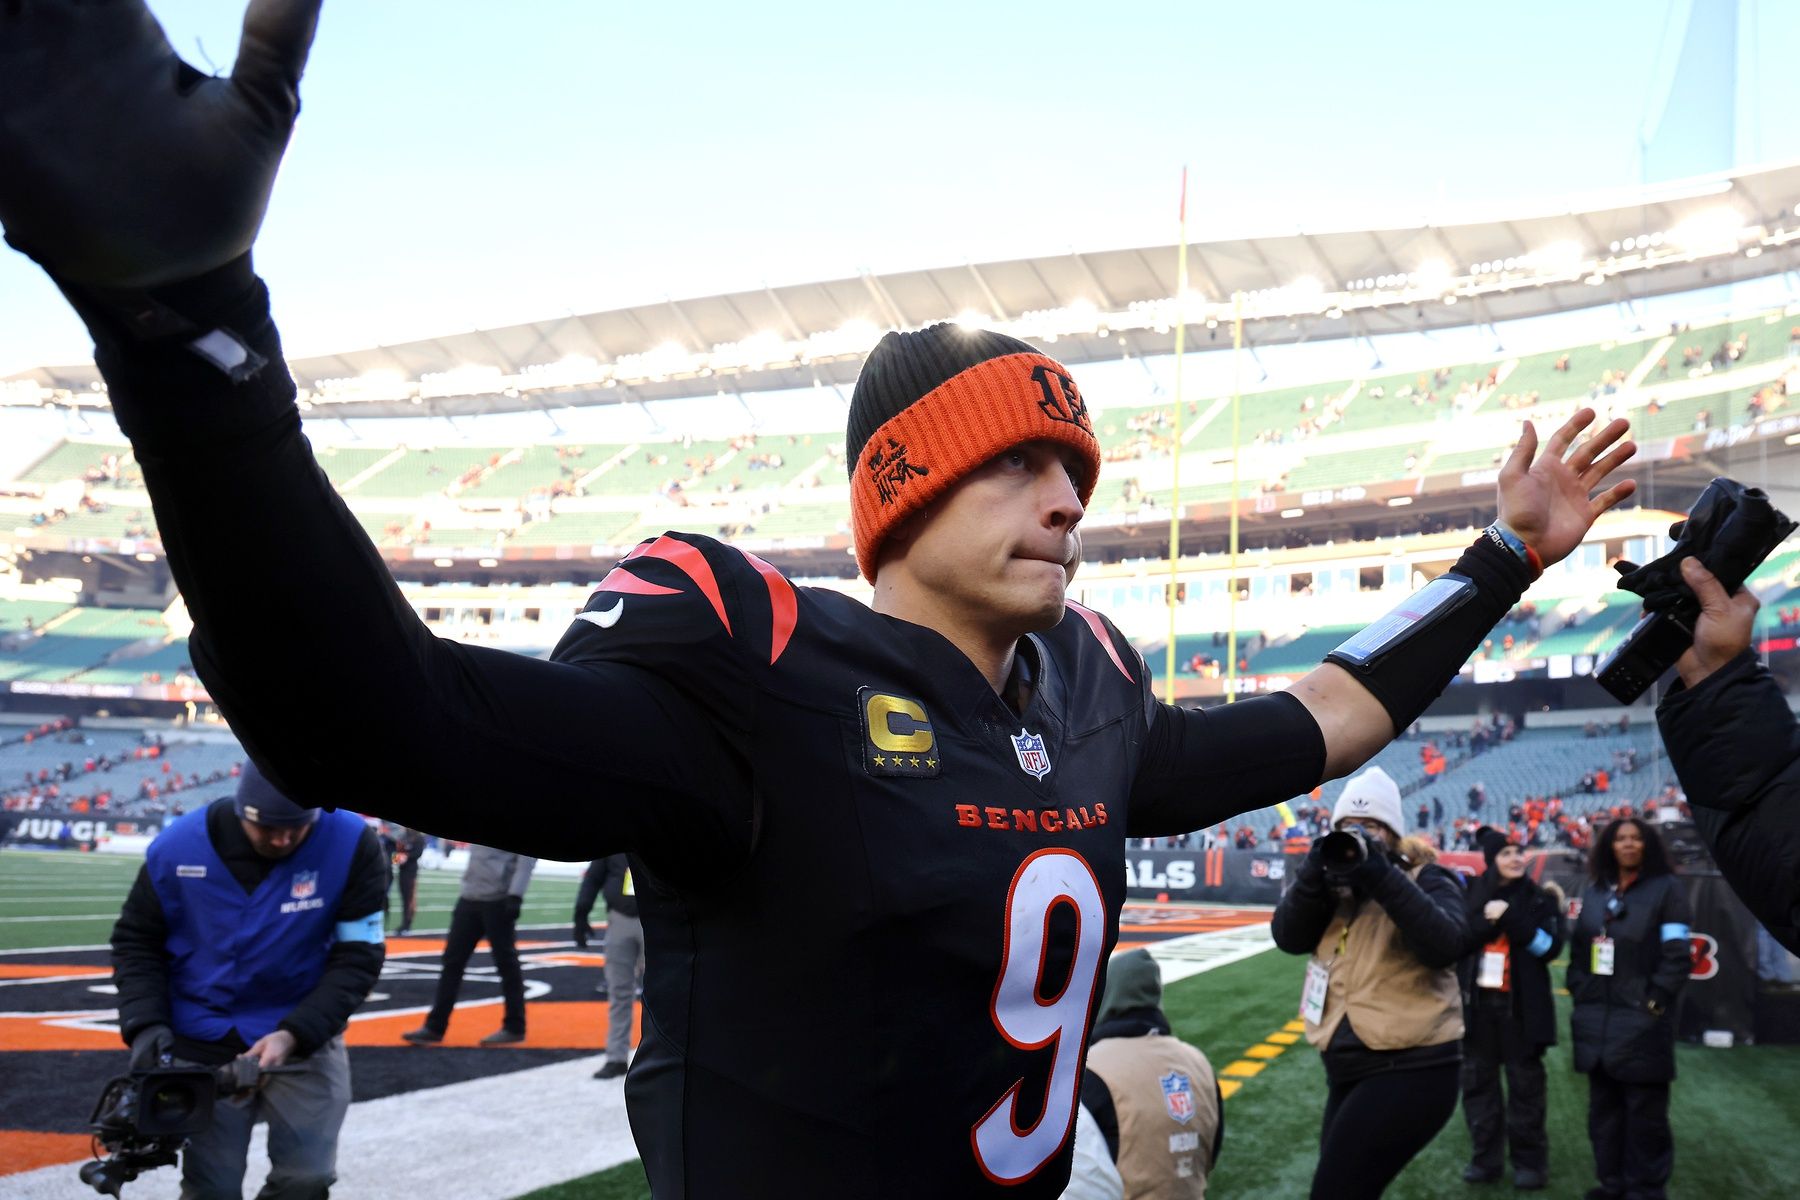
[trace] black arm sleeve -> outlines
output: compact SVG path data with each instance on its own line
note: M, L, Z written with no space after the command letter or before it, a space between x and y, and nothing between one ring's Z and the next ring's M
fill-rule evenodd
M631 848L674 884L740 865L750 846L751 795L745 762L722 730L689 697L649 670L610 663L560 664L439 640L415 617L368 538L320 470L304 437L261 282L250 293L214 303L221 319L269 362L238 385L180 346L99 344L96 353L117 416L142 466L172 571L196 624L189 646L196 669L252 756L284 792L305 803L351 807L438 834L546 858L586 858Z
M1087 1107L1103 1137L1111 1160L1116 1163L1119 1153L1120 1134L1116 1110L1109 1084L1090 1068L1084 1071L1080 1086L1080 1103Z
M1427 968L1453 967L1468 949L1470 936L1462 884L1446 869L1428 865L1420 873L1417 883L1402 870L1390 870L1383 877L1372 898L1383 907L1400 932L1405 945Z
M1287 954L1313 954L1336 909L1336 899L1329 887L1320 880L1301 877L1284 894L1273 915L1271 930L1275 945Z
M1134 837L1168 836L1202 829L1242 813L1304 795L1321 781L1327 750L1317 722L1297 698L1282 692L1266 696L1209 709L1186 709L1159 703L1150 707L1148 738L1130 803L1126 835Z
M171 1025L172 1019L169 992L166 944L168 931L165 916L146 869L141 867L112 931L111 942L114 984L118 990L119 1032L128 1045L140 1030L155 1024Z
M1711 849L1720 871L1757 919L1789 950L1800 954L1800 728L1777 683L1749 650L1690 689L1677 684L1658 708L1658 722L1672 764L1692 806L1696 827Z
M344 1027L351 1013L366 999L379 977L386 951L382 942L339 941L330 948L323 976L310 993L278 1023L295 1036L298 1054L310 1054ZM356 847L347 885L336 912L337 922L351 922L381 913L386 890L385 866L380 844L373 830L365 829Z
M1692 969L1691 940L1683 937L1662 939L1658 956L1647 986L1653 993L1660 992L1665 1003L1671 1002L1681 991L1689 980ZM1684 887L1679 880L1671 877L1664 891L1658 921L1661 926L1677 924L1685 928L1691 924L1691 912Z

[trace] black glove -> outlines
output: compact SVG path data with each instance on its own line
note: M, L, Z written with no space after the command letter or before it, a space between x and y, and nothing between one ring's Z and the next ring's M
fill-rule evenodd
M1502 914L1498 927L1505 932L1510 940L1529 945L1539 931L1529 902L1522 900L1508 905L1506 912Z
M141 1071L163 1065L163 1056L172 1056L174 1047L174 1037L171 1027L161 1024L153 1024L143 1028L133 1038L130 1045L130 1066L133 1071Z
M504 909L509 919L516 922L521 914L523 905L523 896L509 895L504 898Z
M1369 852L1362 862L1343 874L1341 878L1355 890L1365 896L1372 895L1394 870L1387 851L1382 845L1372 843Z
M208 331L213 314L189 311L178 298L151 291L231 267L238 278L224 291L235 297L254 285L246 255L257 235L299 106L297 89L323 0L250 0L233 74L228 79L205 75L179 60L142 0L8 0L0 5L0 221L9 243L38 261L60 286L99 340L122 336L138 339L194 338Z
M1326 867L1321 847L1323 839L1316 836L1311 843L1310 847L1299 868L1297 882L1304 885L1316 887L1324 885L1326 878Z

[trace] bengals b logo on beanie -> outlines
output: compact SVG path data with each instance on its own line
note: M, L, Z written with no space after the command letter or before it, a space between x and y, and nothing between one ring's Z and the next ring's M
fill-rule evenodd
M1077 492L1084 506L1090 499L1100 471L1100 453L1085 401L1067 369L1028 344L1005 335L942 323L914 332L890 332L873 348L859 376L851 400L846 433L846 460L851 486L852 525L859 570L872 582L881 543L897 523L937 499L968 472L1023 441L1044 440L1065 444L1079 451L1089 466Z

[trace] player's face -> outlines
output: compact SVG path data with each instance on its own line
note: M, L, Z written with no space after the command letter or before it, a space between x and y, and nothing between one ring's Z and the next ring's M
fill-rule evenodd
M906 574L943 614L934 626L982 625L1014 637L1055 626L1063 617L1066 589L1079 564L1081 545L1077 527L1084 514L1076 486L1085 465L1075 451L1053 442L1033 441L1011 448L968 474L919 517L905 545Z
M311 824L301 825L265 825L240 818L240 823L254 850L262 857L279 860L287 857L297 850L312 828Z

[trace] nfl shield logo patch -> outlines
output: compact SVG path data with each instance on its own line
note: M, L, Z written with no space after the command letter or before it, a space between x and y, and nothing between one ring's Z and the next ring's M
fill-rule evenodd
M1051 769L1044 738L1021 728L1019 733L1011 736L1019 764L1024 771L1040 780L1049 773Z
M1185 1074L1178 1072L1173 1072L1159 1078L1164 1095L1166 1108L1172 1118L1185 1124L1191 1120L1195 1112L1191 1082Z
M310 898L316 891L318 875L317 871L302 871L296 873L291 884L290 897L297 900Z

